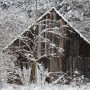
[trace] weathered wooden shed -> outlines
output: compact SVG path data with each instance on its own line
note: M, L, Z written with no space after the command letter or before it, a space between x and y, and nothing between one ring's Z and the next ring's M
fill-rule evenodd
M44 14L27 30L21 33L21 35L19 36L6 47L3 49L11 52L8 54L13 54L17 56L17 60L16 65L18 65L22 70L24 65L28 70L28 66L30 65L33 67L32 72L32 79L34 74L35 76L35 63L33 63L34 59L38 62L41 63L44 67L46 70L48 67L49 72L55 73L56 72L61 72L61 71L65 72L69 72L69 74L72 78L75 70L81 71L79 72L86 77L90 78L90 43L79 31L79 30L74 29L62 15L54 8L51 9ZM30 58L27 58L28 57Z

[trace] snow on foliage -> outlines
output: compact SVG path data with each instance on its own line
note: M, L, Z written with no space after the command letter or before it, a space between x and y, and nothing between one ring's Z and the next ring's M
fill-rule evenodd
M8 44L18 35L22 32L29 26L30 26L31 23L35 22L35 16L36 12L35 11L36 7L35 4L36 6L36 1L34 0L16 0L18 1L14 0L0 0L0 34L1 34L0 38L3 38L3 41L0 41L1 46L0 50L1 49ZM48 9L54 5L55 5L55 1L53 0L48 0L42 1L44 0L38 0L38 7L37 5L38 13L38 17L42 15L42 13L43 13Z

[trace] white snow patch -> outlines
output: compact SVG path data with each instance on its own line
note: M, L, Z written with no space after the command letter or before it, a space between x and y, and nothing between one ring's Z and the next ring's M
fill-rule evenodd
M45 84L44 86L40 85L32 84L29 86L24 86L10 85L4 85L6 86L0 89L3 90L90 90L90 84L80 86L68 85L59 85Z

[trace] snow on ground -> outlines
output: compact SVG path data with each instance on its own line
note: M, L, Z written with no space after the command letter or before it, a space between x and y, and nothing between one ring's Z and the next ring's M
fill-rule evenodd
M48 84L41 86L43 85L37 85L33 84L29 86L24 86L10 85L5 85L4 88L0 89L3 90L90 90L90 84L77 86L75 85L54 85Z

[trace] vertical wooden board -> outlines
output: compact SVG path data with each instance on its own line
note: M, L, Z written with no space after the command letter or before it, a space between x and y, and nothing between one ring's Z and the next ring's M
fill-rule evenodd
M86 59L86 75L89 79L90 77L90 58L88 57L84 58Z
M81 71L81 66L80 57L78 60L77 66L77 70L80 71Z
M31 81L33 81L34 83L35 79L35 74L36 70L35 72L36 68L36 64L34 63L32 63L31 69L32 67L31 72Z
M66 59L66 72L69 72L69 60L67 56Z
M73 57L73 73L76 69L76 59L77 58Z
M82 58L79 58L79 63L78 64L80 73L82 74L83 72L83 62Z
M71 38L72 38L70 33L69 37L70 35L70 43L69 41L70 45L70 56L72 56L72 50L71 46L72 46L71 42Z
M54 58L54 72L57 72L58 70L58 69L57 66L58 68L57 63L57 58Z
M56 27L56 14L57 13L53 12L53 27Z
M73 56L74 50L75 46L74 48L74 40L73 33L71 33L70 36L70 56Z
M67 68L68 66L68 72L70 76L70 65L69 56L67 59L67 66L68 64Z
M85 58L83 58L83 74L84 76L86 71L85 70Z
M49 76L54 78L53 71L54 73L54 63L56 62L53 62L53 58L51 56L52 59L50 61L50 72L53 72L50 74L51 75Z
M56 62L55 61L55 57L52 58L53 62L53 72L55 72L55 66Z
M78 71L78 65L79 67L78 63L79 65L79 59L77 57L73 57L73 72L74 74L77 69Z
M47 52L48 56L50 54L51 50L49 47L50 45L48 45L47 48L48 51ZM47 33L47 37L50 41L51 36L50 33ZM50 44L50 42L48 43Z
M85 59L85 76L87 76L87 72L88 68L87 69L88 61L86 57Z
M89 71L89 79L90 77L90 57L88 57L88 64L89 68L88 73Z
M61 63L59 59L60 58L57 58L57 62L58 66L57 64L58 68L58 72L61 72Z
M58 62L59 66L59 70L61 73L62 69L62 60L60 56L60 54L58 60L59 64Z
M80 36L78 34L77 39L77 44L76 42L77 48L77 56L79 56L79 46L80 48L79 40Z
M84 72L84 58L80 58L81 60L81 73L83 76Z
M56 56L54 60L55 60L55 72L60 72L60 68L59 70L60 67L59 60Z
M70 57L68 57L68 70L70 76Z
M77 45L76 47L76 41L75 34L73 34L72 38L73 36L73 39L72 44L73 42L72 46L73 44L72 48L73 52L73 56L75 57L77 50L76 52L77 48L76 50Z
M77 57L78 55L78 44L79 46L78 36L76 32L74 35L74 45L73 43L74 47L74 52L73 50L74 53L74 57Z
M86 62L84 61L86 61L84 57L83 59L84 63L84 76L86 72L85 67Z
M85 75L86 77L87 69L87 58L85 58Z
M73 74L72 75L73 70L72 63L72 58L71 55L69 59L70 65L70 77L74 77L72 76Z
M54 70L53 60L51 56L50 65L50 72L53 72Z
M60 71L63 71L63 60L64 62L62 55L59 55L59 60L60 64L59 62L60 66Z
M64 41L64 37L62 36L60 36L60 42L59 47L64 49L64 43L65 45ZM63 19L60 19L59 24L60 22L60 26L64 25L64 23ZM64 33L64 29L61 29L60 32L63 36Z
M81 74L84 74L84 58L80 58L81 60Z
M62 36L60 36L60 40L59 47L63 49L64 49L64 37ZM65 20L61 19L59 21L60 26L63 26L64 25L64 21ZM64 32L64 28L63 27L60 31L60 32L63 36Z
M85 65L86 77L88 76L88 60L89 59L85 58Z

